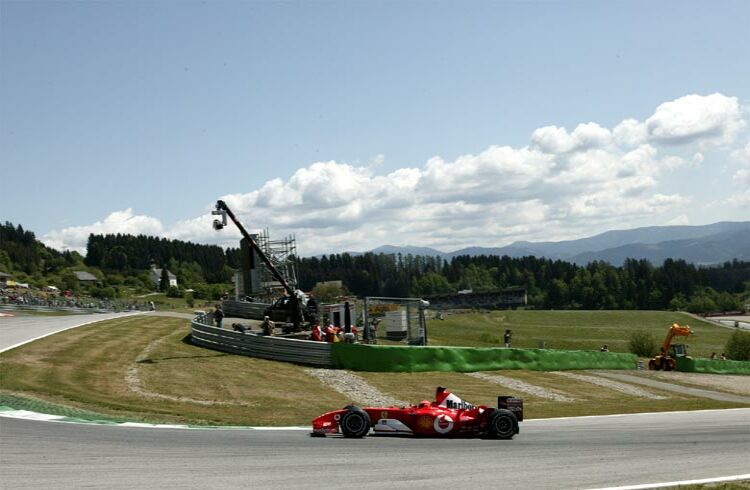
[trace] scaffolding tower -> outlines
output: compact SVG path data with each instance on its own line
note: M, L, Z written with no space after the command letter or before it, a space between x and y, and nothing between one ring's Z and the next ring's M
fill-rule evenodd
M261 232L252 236L262 251L292 289L297 289L297 278L294 260L297 254L296 245L296 236L292 234L279 240L272 240L267 229L263 229ZM253 260L257 273L257 279L252 286L253 294L271 297L278 296L283 288L261 260Z

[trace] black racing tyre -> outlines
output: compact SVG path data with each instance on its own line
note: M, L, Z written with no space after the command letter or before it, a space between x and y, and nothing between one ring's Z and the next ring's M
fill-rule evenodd
M511 411L504 409L496 409L490 416L488 422L488 433L491 438L510 440L517 433L518 423L516 416Z
M357 407L351 406L342 416L339 423L340 428L343 435L348 438L362 438L369 432L371 425L371 421L369 415L363 410Z

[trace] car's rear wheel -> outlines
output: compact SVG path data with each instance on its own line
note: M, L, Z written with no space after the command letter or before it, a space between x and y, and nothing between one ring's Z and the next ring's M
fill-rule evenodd
M371 421L369 415L363 410L357 407L349 406L346 413L343 414L339 423L341 431L344 437L353 438L362 438L369 432L371 425Z
M516 417L511 411L503 409L496 409L490 416L488 422L488 433L493 438L510 440L517 432L518 423Z

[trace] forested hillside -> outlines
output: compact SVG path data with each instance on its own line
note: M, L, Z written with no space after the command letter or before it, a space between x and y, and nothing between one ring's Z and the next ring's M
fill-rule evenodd
M34 233L23 228L20 224L16 226L9 222L0 225L0 271L9 272L19 272L31 275L41 273L53 273L65 267L71 266L82 262L82 258L77 252L59 252L46 246L37 240Z
M523 286L528 290L530 305L540 308L569 309L687 309L693 311L725 311L739 309L750 300L750 262L736 260L712 267L695 266L682 260L668 259L658 266L646 260L628 259L618 267L597 260L584 266L569 262L528 256L519 258L491 255L461 255L448 260L433 256L367 253L355 255L344 253L319 257L297 258L297 274L300 288L309 291L320 281L341 280L348 291L357 296L426 296L470 289L476 292L484 292L512 286ZM239 250L141 235L90 235L85 259L75 252L58 252L37 241L33 233L7 222L0 229L0 271L14 273L16 277L40 287L50 284L75 291L80 286L72 271L86 269L101 281L89 291L95 296L114 297L133 291L140 293L154 288L147 271L152 266L165 267L177 275L179 290L170 292L182 296L182 289L195 289L195 297L217 297L223 293L239 263Z
M741 302L750 292L750 262L732 261L717 267L698 267L681 260L668 259L659 267L645 260L628 259L620 268L604 262L595 262L582 266L563 261L532 257L514 258L506 256L457 256L451 262L435 257L388 255L367 253L362 255L338 254L315 258L303 258L298 261L298 275L302 289L310 289L319 281L339 279L356 295L399 296L422 296L471 289L476 292L488 291L511 286L527 287L531 304L538 307L561 309L690 309L696 311L733 310L740 308Z
M165 266L175 273L186 266L193 269L193 273L199 273L207 283L230 282L235 264L228 262L228 256L220 246L207 245L142 235L135 236L119 234L93 235L89 236L85 261L86 265L103 269L123 272L149 269L153 263L159 267Z

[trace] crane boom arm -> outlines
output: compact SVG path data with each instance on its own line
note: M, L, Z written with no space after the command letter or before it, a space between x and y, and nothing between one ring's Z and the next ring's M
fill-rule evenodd
M216 209L225 213L235 224L243 236L248 242L251 248L256 252L273 276L282 286L290 297L294 297L294 291L256 242L245 229L244 227L231 210L223 200L218 200L216 204Z
M674 323L670 328L666 336L662 345L662 352L668 352L672 341L673 337L678 336L689 336L693 334L691 328L687 325L682 326L676 323Z

